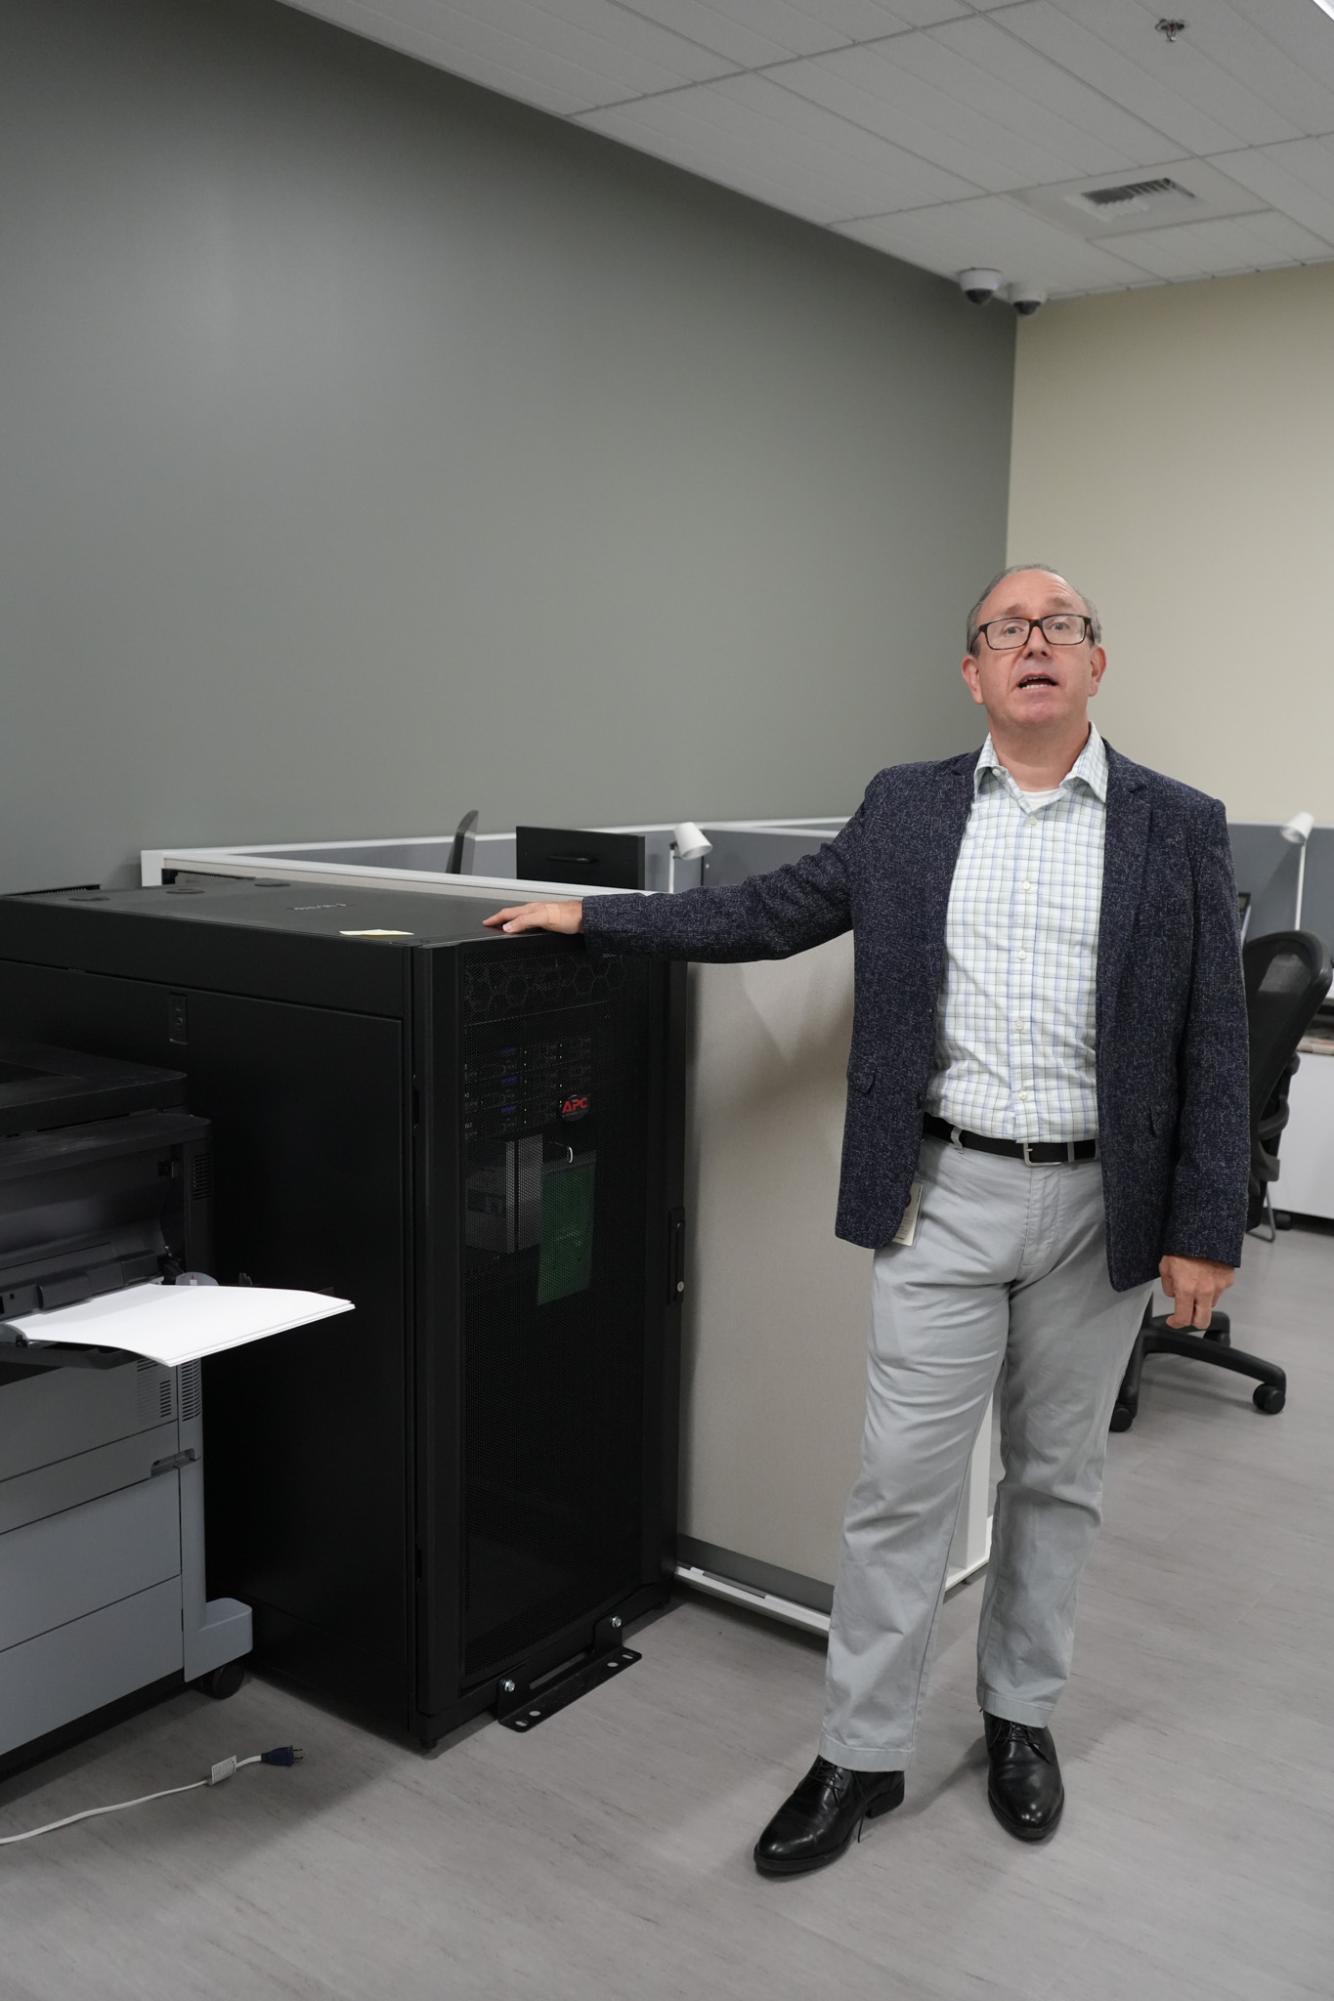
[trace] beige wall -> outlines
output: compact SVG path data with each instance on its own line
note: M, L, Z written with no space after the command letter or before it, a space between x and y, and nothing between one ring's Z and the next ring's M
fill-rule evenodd
M1233 819L1281 820L1302 807L1334 823L1334 630L1329 616L1334 557L1334 264L1054 304L1021 329L1018 349L1009 528L1010 561L1050 560L1092 595L1105 617L1110 668L1092 712L1105 735L1128 754L1224 798Z

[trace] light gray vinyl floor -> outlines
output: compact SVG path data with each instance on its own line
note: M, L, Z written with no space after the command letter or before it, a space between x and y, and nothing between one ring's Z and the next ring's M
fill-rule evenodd
M0 2001L186 2001L191 1997L588 2001L588 1997L835 1997L844 2001L1284 2001L1334 1994L1334 1677L1334 1526L1330 1470L1334 1431L1334 1236L1296 1230L1271 1248L1253 1240L1234 1294L1235 1339L1289 1368L1290 1404L1274 1419L1255 1414L1242 1381L1163 1359L1152 1365L1136 1429L1113 1439L1106 1526L1084 1588L1076 1673L1056 1720L1070 1804L1055 1842L1033 1851L1009 1839L988 1814L972 1682L978 1582L947 1603L909 1800L830 1870L790 1883L759 1880L749 1859L755 1833L814 1755L823 1645L708 1601L688 1598L639 1632L643 1662L525 1738L483 1721L428 1758L360 1731L257 1679L224 1705L187 1693L0 1787L0 1834L198 1776L214 1759L296 1739L308 1756L296 1770L247 1769L226 1784L0 1850Z

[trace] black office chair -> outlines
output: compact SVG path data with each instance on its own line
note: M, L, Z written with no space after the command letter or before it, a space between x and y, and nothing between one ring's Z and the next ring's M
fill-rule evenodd
M479 815L478 809L470 809L462 818L453 837L447 867L449 874L473 873L473 855L475 847L475 831Z
M1297 1046L1331 986L1331 960L1322 942L1308 931L1270 933L1248 942L1242 950L1249 1034L1251 1154L1247 1227L1253 1230L1267 1211L1267 1184L1278 1176L1278 1140L1289 1118L1289 1082L1299 1063ZM1147 1356L1160 1353L1205 1361L1256 1380L1253 1402L1265 1414L1278 1414L1287 1399L1285 1371L1252 1355L1232 1349L1230 1315L1216 1309L1207 1332L1168 1328L1166 1314L1154 1315L1150 1301L1121 1385L1111 1422L1112 1431L1127 1431L1137 1414L1143 1365Z

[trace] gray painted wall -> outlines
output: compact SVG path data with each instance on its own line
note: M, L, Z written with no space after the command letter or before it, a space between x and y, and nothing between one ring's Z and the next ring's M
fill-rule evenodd
M957 675L962 610L1004 554L1012 363L1010 316L972 313L951 286L264 0L0 0L0 540L4 569L0 888L121 876L140 846L375 836L441 830L475 804L486 826L843 812L880 763L958 749L981 736Z

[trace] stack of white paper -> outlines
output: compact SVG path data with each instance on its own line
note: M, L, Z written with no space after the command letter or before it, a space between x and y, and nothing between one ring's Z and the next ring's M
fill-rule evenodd
M147 1283L54 1310L12 1318L6 1324L16 1328L30 1341L114 1349L136 1354L173 1367L353 1309L349 1300L295 1290Z

